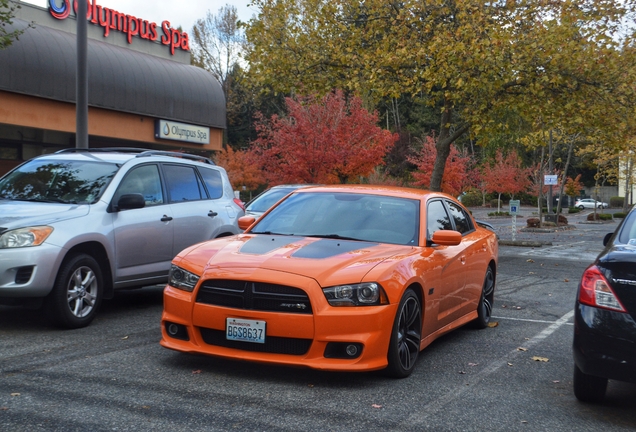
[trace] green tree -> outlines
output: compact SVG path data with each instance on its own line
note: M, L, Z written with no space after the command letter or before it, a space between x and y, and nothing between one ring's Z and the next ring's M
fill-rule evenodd
M18 39L19 35L23 33L23 30L17 30L15 29L7 30L7 26L13 24L13 19L15 15L15 10L21 6L7 0L0 0L0 49L4 49L11 45L14 39Z
M604 0L538 0L495 2L468 0L409 0L397 2L382 0L255 0L251 3L260 13L248 23L246 30L249 49L247 53L252 79L281 92L297 91L326 93L334 88L341 88L361 95L375 102L383 98L398 98L404 94L418 95L438 111L437 156L431 177L430 189L440 191L445 163L453 142L467 133L484 143L491 136L515 126L508 123L506 113L513 111L522 118L533 120L539 117L548 124L566 121L573 126L604 122L601 127L612 128L614 120L606 115L613 111L620 53L617 35L622 19L634 10L634 1Z

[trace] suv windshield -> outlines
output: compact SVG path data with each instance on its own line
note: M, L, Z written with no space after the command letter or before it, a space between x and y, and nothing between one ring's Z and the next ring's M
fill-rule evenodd
M54 161L42 159L36 159L17 168L0 179L0 199L27 201L68 203L93 203L97 201L113 176L119 168L116 164L111 163L88 161Z

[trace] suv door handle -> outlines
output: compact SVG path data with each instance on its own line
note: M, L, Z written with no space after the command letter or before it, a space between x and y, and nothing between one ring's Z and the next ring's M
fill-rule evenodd
M218 213L214 211L211 210L208 214L209 217L214 217L218 215Z
M163 222L169 221L173 220L173 218L169 216L165 215L160 219Z

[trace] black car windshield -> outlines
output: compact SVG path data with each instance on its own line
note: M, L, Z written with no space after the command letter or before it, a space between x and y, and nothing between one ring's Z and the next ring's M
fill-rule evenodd
M271 189L262 193L246 206L246 211L259 212L265 212L273 205L290 192L296 188L278 188L276 189Z
M338 239L344 239L407 245L417 245L419 236L419 200L370 194L321 192L307 192L292 195L276 207L252 228L251 233L265 233Z
M117 164L111 163L88 161L55 161L43 159L36 159L20 166L0 179L0 199L43 202L72 203L76 204L80 203L89 204L97 201L112 178L119 168Z

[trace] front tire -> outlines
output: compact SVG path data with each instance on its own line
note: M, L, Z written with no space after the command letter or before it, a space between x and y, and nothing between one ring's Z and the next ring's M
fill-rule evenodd
M408 289L405 293L400 301L394 322L387 357L388 361L388 365L385 371L387 375L396 378L404 378L410 375L414 370L420 349L422 326L422 317L420 300L412 289Z
M584 210L586 208L582 205L581 204L578 208L581 210Z
M88 326L95 317L100 306L103 294L103 279L100 266L92 256L85 254L75 254L65 260L59 272L53 289L46 301L47 314L53 323L60 327L72 329Z
M491 267L488 266L486 273L479 303L477 308L478 318L473 321L475 327L479 329L483 329L487 327L491 319L494 300L495 280L494 273Z
M602 402L605 396L608 382L609 379L586 374L579 369L578 366L574 365L573 385L574 393L577 399L583 402L596 403Z

